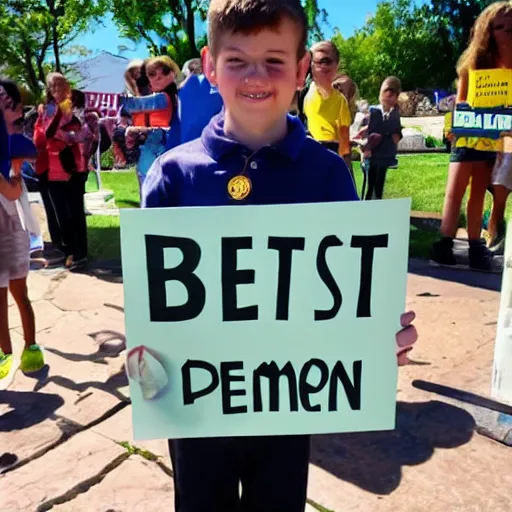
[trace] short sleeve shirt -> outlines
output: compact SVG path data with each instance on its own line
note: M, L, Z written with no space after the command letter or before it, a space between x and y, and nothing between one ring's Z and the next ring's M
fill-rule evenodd
M321 142L338 142L340 128L345 127L350 127L351 123L351 115L347 100L340 92L334 89L328 97L323 97L315 84L313 82L304 100L304 112L308 121L308 129L314 139Z

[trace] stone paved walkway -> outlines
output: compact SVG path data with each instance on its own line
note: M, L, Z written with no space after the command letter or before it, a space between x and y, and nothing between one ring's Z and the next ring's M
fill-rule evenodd
M58 270L30 273L30 289L36 314L39 343L44 347L48 366L34 379L18 373L11 388L0 393L0 512L59 510L63 512L168 512L173 510L173 486L165 441L137 442L132 440L130 403L123 363L125 352L122 283L116 277L72 274ZM414 364L400 370L397 429L392 432L314 437L310 474L308 511L448 512L512 511L512 450L477 434L472 416L456 403L419 389L414 380L444 384L487 396L490 387L491 369L499 296L499 276L435 273L421 264L412 264L408 292L408 306L416 309L421 340L413 356ZM22 350L20 323L16 308L10 305L10 317L16 350ZM470 281L469 287L446 279Z

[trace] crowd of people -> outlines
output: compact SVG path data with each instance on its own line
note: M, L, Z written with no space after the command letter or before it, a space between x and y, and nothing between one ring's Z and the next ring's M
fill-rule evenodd
M40 369L45 362L35 339L34 315L29 300L26 281L29 269L29 234L33 221L21 173L26 161L34 161L53 246L63 253L63 264L71 270L80 268L87 262L87 233L84 209L84 190L91 163L100 151L112 143L118 160L135 163L139 181L142 207L304 203L359 200L353 177L352 158L354 147L359 149L365 179L361 197L366 200L383 198L387 170L397 166L397 145L402 136L398 97L402 88L398 77L383 77L378 104L358 113L356 84L340 71L340 55L332 41L319 41L306 51L307 21L299 0L211 0L208 15L208 47L201 50L201 58L185 63L184 73L168 55L130 62L125 75L127 90L115 119L102 118L97 111L85 108L82 92L73 90L62 73L50 73L47 78L45 101L24 118L20 93L13 81L0 80L0 379L8 378L14 363L8 325L7 296L9 289L20 309L26 345L21 358L21 369L28 372ZM170 443L175 478L176 510L238 510L238 481L244 480L244 510L304 510L309 444L307 436L277 438L240 439L227 444L214 440L181 440ZM484 194L491 185L496 206L491 229L497 235L510 185L510 155L500 156L497 174L492 172L504 143L463 138L454 141L447 186L441 240L434 245L433 260L439 264L454 265L453 242L462 198L469 183L468 224L470 267L490 271L493 259L480 239ZM467 98L469 69L512 68L512 3L503 0L488 7L477 20L470 44L459 63L459 102ZM399 364L416 340L412 313L401 317L402 330L397 334ZM213 473L197 461L211 458L220 466ZM295 180L296 186L274 187L278 179Z

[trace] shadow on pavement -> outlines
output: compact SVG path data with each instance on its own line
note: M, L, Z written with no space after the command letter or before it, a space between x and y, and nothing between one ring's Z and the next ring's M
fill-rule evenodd
M35 392L7 391L0 391L0 404L6 404L12 408L0 416L0 432L7 432L24 429L40 423L53 416L56 410L60 408L64 403L63 399L60 395Z
M128 381L125 370L123 365L122 369L118 372L110 376L105 382L97 381L86 381L88 382L77 383L71 379L61 376L51 376L44 382L42 382L35 386L34 391L39 391L45 387L48 383L52 382L57 385L82 394L91 388L101 390L106 392L123 402L127 400L126 396L121 393L118 389L128 386Z
M432 393L440 395L472 405L508 415L512 415L512 406L507 404L496 401L467 391L431 382L420 380L414 380L412 383L413 387Z
M428 261L411 259L409 262L409 273L461 284L473 287L494 291L501 291L502 274L487 273L465 270L461 270L438 267L431 266Z
M126 338L124 334L113 330L104 330L96 332L88 333L88 336L92 338L98 345L98 350L91 354L81 354L65 352L58 349L48 347L44 349L69 361L76 362L83 362L87 361L99 364L108 364L107 359L112 359L117 358L126 347Z
M385 495L392 493L400 484L402 476L402 466L412 466L421 464L429 460L437 448L455 448L471 441L476 426L473 417L463 409L438 401L431 401L422 403L412 403L398 402L396 427L394 431L313 436L312 443L311 463L327 471L338 478L356 485L361 488L374 494Z

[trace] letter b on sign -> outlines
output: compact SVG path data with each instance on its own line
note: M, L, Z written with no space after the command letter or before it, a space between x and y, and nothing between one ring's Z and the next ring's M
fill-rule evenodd
M201 248L193 239L168 236L145 235L146 246L147 268L148 279L150 318L152 322L176 322L190 320L199 316L205 306L206 292L204 285L194 272L199 264L201 257ZM183 305L175 306L167 306L166 287L166 282L172 280L180 282L185 286L188 294L188 299ZM164 252L165 248L177 248L183 253L183 261L176 267L169 269L164 268Z

